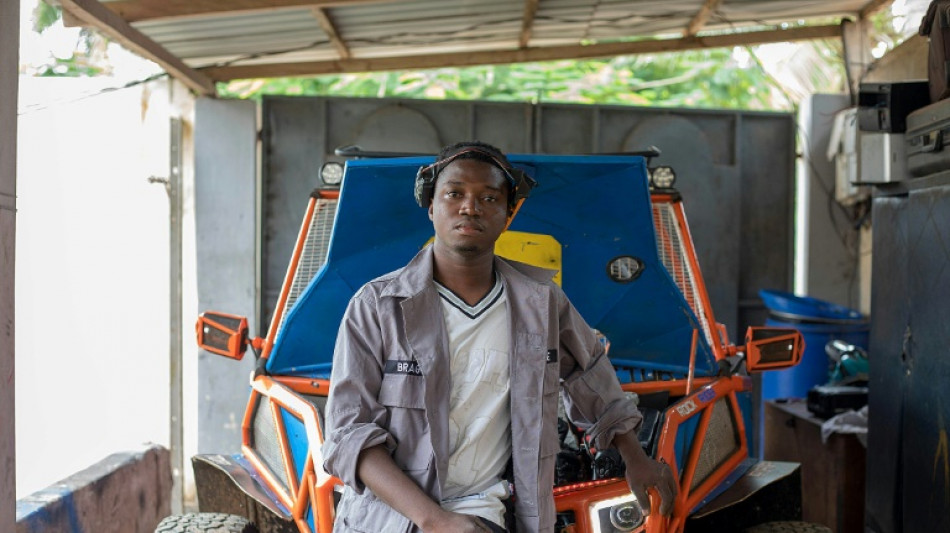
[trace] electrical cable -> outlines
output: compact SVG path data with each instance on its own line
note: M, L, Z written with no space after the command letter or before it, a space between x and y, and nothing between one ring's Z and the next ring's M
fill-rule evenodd
M859 223L863 224L867 217L858 210L857 217L851 213L839 202L835 198L833 181L831 188L826 185L821 173L810 155L808 135L796 120L796 128L803 139L804 150L801 156L811 170L811 175L825 196L829 220L835 232L850 260L850 274L848 278L848 301L850 305L854 300L854 286L857 281L860 264L860 240L859 233L860 227ZM834 206L838 207L841 215L849 222L850 230L840 228L838 217L835 215ZM855 208L864 211L866 207L861 206L862 201Z
M100 89L94 92L79 95L73 98L45 104L30 105L17 112L18 116L24 116L30 113L46 110L59 105L63 105L75 103L107 93L123 90L129 88L161 79L170 77L167 72L160 72L147 77L128 82L122 85Z

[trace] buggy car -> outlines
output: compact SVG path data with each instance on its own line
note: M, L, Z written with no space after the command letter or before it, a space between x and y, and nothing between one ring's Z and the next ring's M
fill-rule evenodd
M623 388L644 414L638 437L647 454L670 465L680 484L671 516L646 515L626 484L619 455L590 447L581 429L562 416L557 442L542 443L542 453L557 454L555 497L558 532L597 533L637 532L672 533L691 529L736 531L763 521L799 518L800 508L799 478L796 464L761 462L750 458L751 372L784 368L798 363L804 348L803 336L793 329L750 327L741 345L730 343L725 327L716 321L695 253L681 197L673 185L673 169L649 166L650 157L623 155L574 156L512 155L509 160L540 183L495 247L498 255L558 271L556 278L581 314L601 335ZM199 345L209 351L239 360L249 346L258 358L243 424L241 454L197 456L193 460L201 514L167 518L163 531L183 531L186 525L214 519L229 531L288 531L330 533L341 482L322 469L323 420L337 330L348 300L363 283L406 264L433 236L432 224L412 199L412 181L418 167L432 162L431 156L351 160L342 168L327 168L327 182L343 182L313 191L269 329L265 338L250 338L245 318L213 311L202 314L196 326Z

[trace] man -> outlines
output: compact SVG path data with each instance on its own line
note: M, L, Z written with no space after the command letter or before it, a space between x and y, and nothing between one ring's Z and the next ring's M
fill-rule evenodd
M562 388L570 418L583 427L598 449L614 446L625 460L628 481L639 502L648 510L647 487L656 487L661 497L660 513L669 514L677 488L670 468L645 456L635 432L641 418L635 406L624 395L601 343L552 279L554 272L495 257L493 247L535 182L511 165L498 149L483 143L468 141L444 149L435 164L420 169L416 182L416 200L427 209L435 231L435 240L402 269L369 282L353 297L342 321L336 345L326 421L325 469L346 484L337 512L334 531L389 532L429 532L504 531L509 474L513 482L514 529L520 533L554 530L555 514L552 492L555 456L560 447L557 433L558 391Z

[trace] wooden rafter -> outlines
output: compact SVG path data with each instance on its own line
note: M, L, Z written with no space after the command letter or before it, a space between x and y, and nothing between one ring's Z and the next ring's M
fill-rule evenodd
M688 37L696 35L705 25L712 14L724 0L705 0L705 1L699 10L689 23L684 33L684 37Z
M860 12L858 16L862 19L867 18L877 12L887 7L894 2L892 0L870 0Z
M838 25L804 26L790 29L744 32L711 36L580 45L526 48L522 49L434 54L379 58L364 58L344 60L216 67L209 67L201 71L217 81L236 79L335 74L346 72L362 72L413 69L426 69L456 66L465 66L575 59L668 52L692 49L727 47L767 43L830 38L840 37L841 29Z
M533 29L535 18L539 3L539 0L525 0L524 12L519 40L519 48L526 48L530 41Z
M103 4L129 22L134 22L160 18L184 17L238 12L267 11L278 9L310 7L319 8L345 6L370 3L379 3L392 0L120 0Z
M319 23L321 27L328 36L332 44L336 49L341 59L348 59L352 56L349 48L340 36L335 24L326 12L324 8L317 7L312 9L312 13Z
M171 75L181 81L190 88L203 95L216 95L215 83L206 75L193 69L156 42L133 27L127 22L95 0L60 0L62 7L83 24L97 29L130 50L155 62Z

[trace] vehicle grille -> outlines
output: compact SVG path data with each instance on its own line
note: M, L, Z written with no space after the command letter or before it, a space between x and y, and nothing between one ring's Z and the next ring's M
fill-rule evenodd
M324 430L324 414L328 398L327 396L298 393L302 398L306 400L316 408L317 414L317 418L321 433Z
M704 481L721 465L737 452L741 446L736 424L733 418L727 398L720 398L713 407L710 421L698 460L694 476L691 485L691 490L695 489Z
M314 276L326 262L327 255L333 223L338 203L338 199L317 198L314 210L300 256L296 270L293 277L278 332L282 328L284 321L297 300L307 287Z
M686 254L684 244L685 238L676 218L673 203L655 203L653 205L653 216L657 240L658 254L668 272L681 291L694 313L700 321L702 329L708 344L713 347L713 338L705 307L695 282L697 274L692 268Z
M278 430L273 418L273 413L269 399L265 396L261 396L254 414L253 427L253 441L251 446L261 460L270 470L282 485L285 491L290 492L289 484L283 462L283 458L278 438Z

